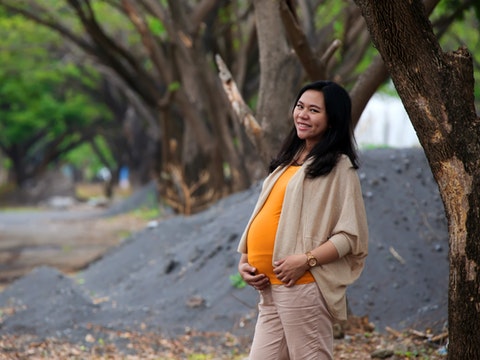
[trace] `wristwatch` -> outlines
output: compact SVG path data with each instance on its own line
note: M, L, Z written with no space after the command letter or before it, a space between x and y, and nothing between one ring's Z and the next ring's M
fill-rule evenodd
M310 267L311 268L317 266L318 262L316 258L315 258L311 252L312 251L308 251L305 255L307 256L307 263Z

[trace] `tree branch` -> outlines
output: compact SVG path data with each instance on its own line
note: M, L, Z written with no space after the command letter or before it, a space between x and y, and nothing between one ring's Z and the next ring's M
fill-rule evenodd
M128 84L142 95L142 97L152 105L155 105L157 89L152 83L149 74L142 69L137 60L127 51L121 46L106 35L95 18L89 2L80 4L77 0L66 0L76 12L85 29L90 36L92 40L97 46L96 51L92 54L111 66L123 77Z
M147 50L151 59L157 70L162 76L166 83L170 82L171 75L170 77L171 70L165 57L160 48L157 44L143 16L141 16L138 10L132 2L128 0L121 0L126 13L134 25L141 36L142 42Z
M380 55L376 55L370 65L358 78L350 92L350 94L352 101L352 120L354 128L358 124L360 117L368 102L381 84L387 80L389 76L387 69Z
M235 113L244 127L250 140L256 145L259 151L263 148L261 139L263 131L253 115L251 110L245 102L236 85L235 81L234 81L230 72L221 57L217 54L215 57L219 71L219 76L222 82L225 91Z
M196 7L190 18L190 30L193 37L199 30L201 24L206 16L209 15L213 8L219 4L220 0L202 0Z
M281 0L280 3L280 13L287 36L306 72L309 78L313 80L322 79L326 78L326 62L333 53L331 51L336 50L337 45L335 42L330 46L330 50L329 56L324 55L319 62L317 58L310 46L307 38L305 34L302 30L292 10L285 0Z
M34 11L28 11L20 7L15 6L11 4L4 0L0 0L0 4L4 6L6 9L11 11L35 22L59 33L71 41L86 52L89 53L94 53L95 49L89 44L80 37L75 34L67 27L63 25L60 19L56 18L46 9L39 6L35 4L31 4L32 6L34 5ZM48 20L39 16L43 13L47 14L53 19Z
M361 115L370 99L377 90L379 86L389 78L389 73L380 55L377 55L373 60L370 65L358 78L350 93L352 100L352 119L354 127L357 125ZM427 14L431 14L436 5L438 4L439 0L426 0L424 4Z
M320 61L322 64L328 64L329 61L336 51L341 47L342 43L340 40L336 39L330 44L330 45L324 53L321 58Z

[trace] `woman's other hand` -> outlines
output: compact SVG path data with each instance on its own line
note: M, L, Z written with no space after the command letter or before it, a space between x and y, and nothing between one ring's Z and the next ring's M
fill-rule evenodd
M246 283L251 286L258 290L262 290L269 286L270 282L268 278L265 274L256 274L256 268L252 266L248 263L248 258L247 254L242 254L238 266L238 270L241 276Z
M294 285L299 278L303 276L306 271L310 269L307 263L307 259L305 254L298 254L296 255L290 255L283 259L274 262L274 268L273 270L276 275L278 279L284 283L286 287L290 287Z

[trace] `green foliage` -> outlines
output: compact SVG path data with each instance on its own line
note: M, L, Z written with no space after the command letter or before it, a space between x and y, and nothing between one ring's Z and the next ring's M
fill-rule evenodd
M478 31L480 19L478 17L476 13L476 9L472 7L464 11L456 12L455 20L444 35L440 38L440 42L443 48L448 51L456 50L461 45L465 45L472 51L476 52L480 51L480 35ZM435 9L431 17L433 24L446 16L450 16L450 13L455 9L450 9L452 1L441 2Z
M210 360L214 358L212 355L204 354L192 354L188 356L188 360Z
M257 94L255 94L249 98L247 102L250 109L256 109L259 98L259 95Z
M420 348L422 349L415 349L402 351L398 350L394 352L395 356L397 356L403 359L413 359L426 360L430 359L430 354L432 350L430 349Z
M160 210L157 205L157 207L144 207L137 209L133 212L135 216L144 220L152 220L158 218L161 214Z
M346 2L344 1L326 1L319 5L315 14L315 24L318 29L322 28L326 26L331 26L333 29L333 37L325 40L330 43L336 39L343 40L347 30L345 24L347 13L345 12ZM371 63L374 56L378 54L377 50L371 44L365 54L359 61L355 68L354 73L359 74L365 71ZM341 51L337 51L334 55L338 60L343 56Z
M84 143L72 150L62 156L63 162L68 163L79 169L84 169L87 180L91 180L98 172L102 167L107 166L111 168L115 168L115 161L111 152L107 144L102 136L98 135L92 140L96 143L98 149L102 152L103 158L107 159L108 164L103 164L93 150L89 143Z
M231 12L229 8L227 7L223 7L219 9L218 13L218 17L220 21L221 24L228 24L231 20Z
M161 21L161 20L155 17L151 16L147 16L147 23L150 30L154 35L159 37L164 40L166 40L167 36L167 32L164 25Z
M240 273L235 273L237 274L230 275L229 279L233 287L240 289L244 288L247 284L246 283L241 276Z
M362 57L358 63L355 68L355 73L359 74L365 71L370 65L374 57L378 55L378 51L376 50L372 44L368 47L365 56Z
M40 162L45 154L53 150L59 153L82 140L85 132L93 130L96 123L110 121L112 116L109 109L94 98L91 94L95 92L99 82L99 76L93 69L86 66L80 67L68 59L60 37L55 33L20 16L5 15L0 12L0 34L2 41L0 76L0 144L10 158L10 164L14 161L21 161L26 167L28 162ZM22 149L21 157L11 158L18 150L12 149Z
M464 22L463 21L467 19L465 18L466 12L460 12L456 10L464 6L465 1L461 0L444 0L439 2L434 11L434 16L439 14L450 13L455 15L456 20ZM474 1L469 5L467 13L471 11L478 20L480 20L480 2Z
M168 91L170 92L174 92L181 88L181 83L177 81L173 82L168 85Z
M382 149L386 149L391 148L387 145L369 144L365 144L361 146L362 150L369 150Z
M26 141L39 132L48 129L51 139L71 129L86 126L94 119L100 116L109 117L108 111L83 92L73 88L72 84L89 86L83 80L83 75L76 66L53 57L49 48L55 48L59 40L56 35L43 28L38 27L18 16L0 18L1 33L4 49L0 54L1 67L0 73L0 142L6 147Z
M335 30L335 34L334 37L341 39L344 31L344 26L342 20L342 15L345 5L343 1L325 1L322 5L317 7L317 10L315 14L315 24L317 28L321 28L327 24L332 23Z
M476 2L469 8L464 11L454 12L462 3L458 0L445 0L440 2L435 9L431 17L433 24L443 17L448 16L452 13L456 14L455 20L444 34L439 40L440 44L445 51L455 51L462 45L467 47L474 59L480 59L480 33L478 30L480 26L480 2ZM480 99L480 70L478 60L474 64L474 74L475 82L474 93L475 99Z

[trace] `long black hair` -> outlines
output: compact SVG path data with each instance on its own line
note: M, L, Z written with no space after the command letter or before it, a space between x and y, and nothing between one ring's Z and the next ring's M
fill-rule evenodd
M351 100L347 91L342 87L336 83L331 81L317 81L306 85L300 89L292 108L292 113L300 98L305 91L312 90L322 92L324 96L325 108L327 116L328 127L321 140L313 148L306 158L313 158L306 171L308 177L313 178L327 174L334 168L342 154L348 155L355 169L358 169L358 159L353 131L353 126L351 116ZM278 154L271 162L269 166L270 173L279 166L285 166L290 164L305 145L305 141L299 138L294 123L292 128L286 138Z

